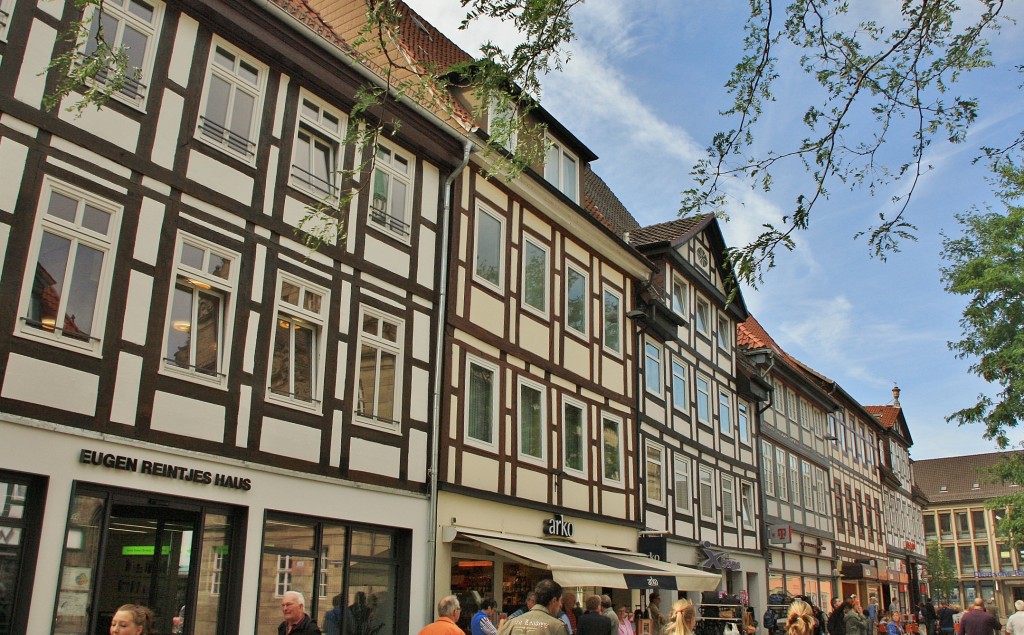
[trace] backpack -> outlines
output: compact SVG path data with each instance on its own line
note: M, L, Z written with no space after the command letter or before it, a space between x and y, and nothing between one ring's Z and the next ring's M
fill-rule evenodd
M778 619L776 613L770 608L765 610L766 611L762 619L763 626L770 631L774 631L776 628Z

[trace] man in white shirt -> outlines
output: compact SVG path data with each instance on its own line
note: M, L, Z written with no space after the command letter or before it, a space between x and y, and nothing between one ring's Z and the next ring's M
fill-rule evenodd
M1003 631L1008 635L1024 635L1024 600L1017 600L1014 604L1016 612L1008 618Z

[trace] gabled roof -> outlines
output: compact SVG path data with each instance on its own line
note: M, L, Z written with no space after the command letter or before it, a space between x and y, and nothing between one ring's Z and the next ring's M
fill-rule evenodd
M630 231L628 239L631 244L638 247L650 246L662 243L668 243L672 248L677 247L691 238L710 223L714 218L711 214L687 217L636 229Z
M1011 451L913 461L914 480L930 503L935 504L969 501L979 502L993 497L1021 492L1021 488L998 482L992 482L986 471L1006 457L1021 453L1018 451Z
M905 415L899 402L899 397L900 391L898 387L894 387L893 392L894 399L893 403L879 406L865 406L865 409L875 417L885 428L889 430L909 447L913 442Z
M589 211L617 234L623 236L641 226L603 179L599 176L588 165L584 168L583 181L583 207Z
M745 321L737 324L736 341L738 346L752 350L763 349L772 350L777 360L790 368L795 375L803 379L819 393L819 399L823 399L827 402L832 402L831 398L822 388L816 376L807 372L806 366L790 355L773 339L754 316L750 314Z
M866 410L872 414L885 427L891 429L897 424L901 408L889 405L884 406L864 406Z

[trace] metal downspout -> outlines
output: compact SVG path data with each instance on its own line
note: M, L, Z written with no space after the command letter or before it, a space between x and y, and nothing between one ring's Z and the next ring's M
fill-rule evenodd
M449 264L449 238L453 230L452 213L454 181L461 174L468 163L473 149L473 143L467 139L464 145L464 155L461 163L444 182L444 200L442 218L447 221L442 238L439 285L437 330L435 335L436 349L434 370L433 405L431 417L431 452L429 472L430 491L429 498L429 506L428 537L427 541L428 553L432 553L431 566L427 566L426 595L428 600L427 611L428 620L433 617L435 601L434 595L437 563L437 498L439 477L438 468L440 447L442 382L444 377L446 350L444 337L446 328Z

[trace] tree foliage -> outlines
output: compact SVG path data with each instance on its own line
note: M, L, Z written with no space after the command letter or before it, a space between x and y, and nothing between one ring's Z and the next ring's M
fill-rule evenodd
M1015 493L989 499L986 503L986 509L995 510L996 524L996 534L1012 548L1020 549L1024 547L1024 493ZM1024 484L1024 454L1018 453L1006 453L1001 458L989 471L990 478L996 482L1020 485Z
M1024 170L1012 161L1004 160L996 166L998 196L1006 206L1005 210L974 210L955 216L963 229L961 237L944 237L942 254L948 265L941 270L947 292L965 296L969 299L961 320L962 338L948 345L959 358L972 360L969 370L999 389L997 395L978 394L976 403L952 414L948 419L959 424L984 424L984 438L995 440L1004 449L1009 443L1007 432L1024 420L1024 209L1018 203L1024 194Z
M927 565L929 587L932 596L942 598L950 598L954 589L958 586L958 577L955 565L949 558L945 551L940 547L936 541L929 541L927 545Z

